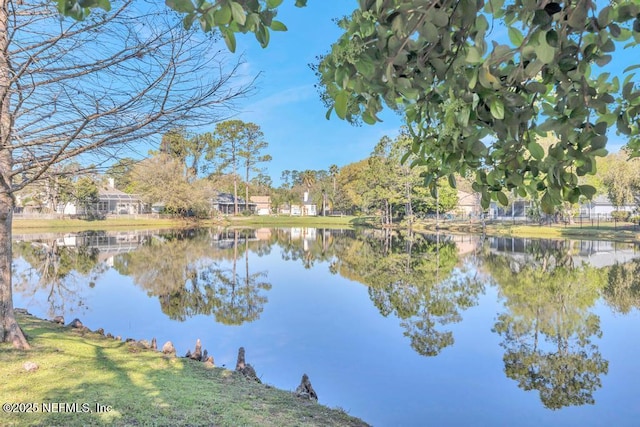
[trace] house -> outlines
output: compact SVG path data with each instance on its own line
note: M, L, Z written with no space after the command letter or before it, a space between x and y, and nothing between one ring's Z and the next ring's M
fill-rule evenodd
M269 196L252 196L249 198L251 203L255 204L255 208L254 212L258 215L271 215L271 200Z
M302 206L302 215L305 216L316 216L317 212L316 205L309 202L305 202Z
M99 189L99 200L94 211L101 215L120 215L124 214L131 215L144 213L148 213L149 208L141 199L139 195L125 193L113 187L113 182L111 179L108 187Z
M285 205L280 209L280 213L284 215L299 216L318 216L316 205L311 203L305 203L303 204L299 204Z
M318 216L316 205L311 203L306 203L301 205L299 204L290 204L292 205L285 204L280 208L279 213L283 215L298 216Z
M636 206L626 204L618 207L614 206L607 195L599 195L594 197L591 201L587 201L581 204L580 209L580 217L584 219L611 219L611 213L615 211L621 211L632 212L636 210Z
M479 200L480 200L480 193L471 193L460 190L457 191L458 201L457 206L455 210L458 215L462 215L464 217L468 217L472 215L479 214L481 211Z
M527 219L532 206L532 201L520 198L513 201L507 206L503 206L500 204L493 201L490 203L489 212L489 217L493 219L505 220L518 219L523 220Z
M235 208L235 199L233 194L227 193L218 193L216 197L212 201L212 208L216 211L224 215L233 215ZM248 209L251 212L255 212L256 208L256 203L253 202L245 203L245 198L237 197L238 213Z
M56 208L56 212L66 215L84 215L88 214L101 215L129 215L140 214L149 212L149 208L138 195L125 193L115 188L113 179L109 179L108 185L98 189L98 201L88 207L76 205L75 203L59 204Z
M284 215L299 216L318 216L316 205L309 201L309 194L305 190L303 197L303 204L292 204L283 206L280 210L280 213Z

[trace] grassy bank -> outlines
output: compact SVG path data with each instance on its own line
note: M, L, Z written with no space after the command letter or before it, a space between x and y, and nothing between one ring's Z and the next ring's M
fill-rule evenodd
M16 233L25 233L49 231L76 231L99 230L138 229L177 228L193 225L194 221L187 221L183 219L165 219L145 218L143 219L115 219L93 220L71 219L24 219L14 220L12 230Z
M245 217L239 216L237 217L229 217L227 220L229 224L234 225L261 226L271 226L275 227L282 226L292 226L315 227L319 228L326 227L345 227L364 226L368 225L368 217L344 216L307 216L303 217L295 216L249 216Z
M120 219L112 218L101 220L64 219L19 219L13 221L13 233L68 232L94 230L108 230L148 229L221 226L276 227L280 226L324 227L348 227L368 225L368 218L351 216L335 217L310 216L304 217L276 216L239 216L235 217L228 217L218 220L201 220L177 218L173 219L140 218L136 219Z
M223 218L219 220L163 219L146 218L142 219L110 219L89 221L77 219L27 220L14 220L13 233L67 232L93 230L108 230L146 229L222 226L241 227L290 227L345 228L360 226L376 226L375 218L350 216L335 217L261 216L239 216ZM562 238L609 240L624 242L634 242L640 240L640 231L631 224L618 224L606 223L596 226L575 224L571 225L558 224L546 225L527 225L509 222L488 222L485 231L486 235L515 237ZM479 234L483 232L481 222L445 221L439 224L439 230L454 233L464 233ZM420 221L414 225L416 230L435 231L435 221Z
M640 240L640 231L632 224L609 225L609 223L597 226L575 224L569 225L560 224L544 225L529 225L507 222L487 222L485 230L485 235L496 236L521 237L558 239L563 238L607 240L622 242L635 242ZM457 233L466 233L479 234L483 232L482 224L478 222L445 222L439 224L439 230ZM418 223L418 228L431 231L435 230L435 221Z
M187 359L164 356L160 353L104 337L96 333L63 327L31 316L19 315L19 320L33 348L28 352L14 350L4 344L0 345L0 376L3 384L0 390L0 403L28 404L13 409L31 409L32 413L3 412L0 424L4 426L42 425L53 426L123 425L191 426L195 425L220 426L360 426L367 424L339 410L331 409L313 402L295 397L292 393L247 380L239 374ZM86 409L91 412L44 413L45 409L60 411L60 404L77 404L80 411ZM28 373L23 366L27 361L36 363L40 368Z

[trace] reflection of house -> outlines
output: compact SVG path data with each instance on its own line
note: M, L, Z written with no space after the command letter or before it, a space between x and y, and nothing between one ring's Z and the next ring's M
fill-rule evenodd
M271 214L271 201L269 196L250 196L250 202L255 204L255 210L254 212L258 215L267 215Z
M580 211L580 216L583 218L603 218L605 219L610 218L612 212L617 211L633 212L637 208L633 205L614 206L606 195L598 195L591 200L581 204Z
M258 240L269 240L271 237L272 230L269 228L260 228L255 230L255 235Z
M233 215L235 207L235 200L233 195L229 193L218 193L215 199L212 200L212 205L213 209L225 215ZM250 212L255 212L256 207L256 203L250 202L247 204L245 204L245 199L239 197L237 198L238 212L245 211L247 206Z
M547 249L551 255L554 249L563 249L572 259L575 266L580 265L583 261L597 268L613 265L617 263L625 263L637 258L638 254L633 244L620 243L605 241L590 241L586 240L576 241L564 241L542 240L534 238L488 237L489 250L494 253L507 253L513 258L526 261L533 258L535 251L545 247L545 243L549 245Z

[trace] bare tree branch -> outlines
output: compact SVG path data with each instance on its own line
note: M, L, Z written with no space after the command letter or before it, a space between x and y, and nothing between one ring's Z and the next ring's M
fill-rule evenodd
M11 193L42 177L51 165L97 150L102 152L109 147L146 142L152 136L181 125L200 126L220 121L233 115L233 101L252 92L253 79L242 81L239 77L241 60L228 64L229 57L216 46L216 40L209 35L184 30L176 16L150 1L126 1L116 10L106 13L95 13L86 21L61 21L50 1L36 0L20 6L10 2L11 31L6 55L10 69L10 78L8 96L11 101L12 128L10 145L14 164L7 178L12 180Z

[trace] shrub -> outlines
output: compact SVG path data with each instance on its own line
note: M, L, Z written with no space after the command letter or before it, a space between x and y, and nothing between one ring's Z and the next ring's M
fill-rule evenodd
M628 220L630 216L630 212L624 211L614 211L610 213L612 218L613 219L617 221L626 221Z

